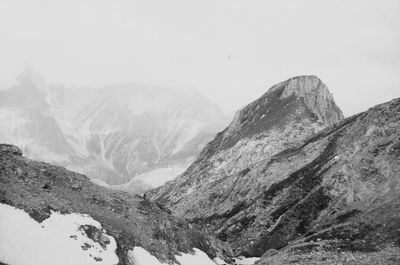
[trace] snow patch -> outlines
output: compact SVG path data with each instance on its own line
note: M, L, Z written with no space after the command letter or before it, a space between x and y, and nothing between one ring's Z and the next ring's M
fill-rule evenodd
M221 259L217 257L215 258L213 259L215 260L213 260L215 264L220 265L225 265L229 264L227 263Z
M102 180L100 179L90 179L91 182L97 185L104 187L109 187L111 186Z
M156 188L161 186L167 182L173 179L182 173L183 173L186 167L173 166L174 167L159 168L142 174L134 178L128 182L123 184L117 185L109 185L103 181L96 179L91 179L95 184L109 188L114 189L127 191L136 194L142 194L149 190Z
M198 249L194 247L194 254L184 253L175 256L176 260L182 265L207 265L226 264L224 263L218 263L211 260L205 253ZM136 265L165 265L168 263L162 263L155 257L148 252L148 251L141 247L138 246L133 248L128 254L131 261ZM218 261L223 261L219 258Z
M247 258L243 257L241 257L233 259L235 260L235 264L240 265L252 265L257 261L261 259L258 257L251 257Z
M129 251L128 254L131 262L136 265L161 265L166 263L161 263L158 259L149 253L148 251L141 247L134 247L133 250Z
M142 180L144 183L156 188L173 179L179 175L184 172L184 170L188 167L184 167L172 166L174 167L159 168L142 174L134 178L136 180Z
M180 255L176 255L175 257L181 265L213 265L217 264L213 262L205 253L200 250L196 248L194 248L194 255L188 253L188 254L183 253L179 256Z
M40 223L31 218L27 213L20 209L4 204L0 204L0 261L7 264L18 265L72 265L88 265L117 264L119 260L115 252L117 247L116 242L113 237L107 235L109 242L106 246L102 246L88 237L80 227L84 225L88 225L93 226L100 230L102 229L101 224L87 215L73 214L68 214L64 215L57 212L52 212L49 218Z

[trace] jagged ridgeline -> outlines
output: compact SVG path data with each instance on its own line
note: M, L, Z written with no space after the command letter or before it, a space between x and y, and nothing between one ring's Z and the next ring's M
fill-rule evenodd
M255 256L265 256L258 264L277 264L294 263L289 259L285 261L282 253L319 251L326 251L338 257L337 251L390 254L393 246L395 253L399 254L400 222L399 172L400 168L400 99L377 106L361 114L345 119L325 85L316 76L300 76L288 80L272 87L260 98L239 111L230 125L205 147L194 163L179 177L148 193L152 200L166 205L176 215L201 226L222 240L228 242L236 255ZM319 262L329 258L321 254Z

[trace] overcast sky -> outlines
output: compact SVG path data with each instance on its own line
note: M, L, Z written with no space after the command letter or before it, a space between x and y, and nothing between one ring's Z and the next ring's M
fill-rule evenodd
M296 75L315 74L327 84L346 116L356 113L400 95L400 0L316 1L280 1L191 0L173 1L95 0L91 1L79 0L25 0L0 0L0 88L8 87L26 62L30 62L50 83L84 86L100 86L128 82L142 82L168 86L195 87L225 111L233 111L257 98L274 84Z

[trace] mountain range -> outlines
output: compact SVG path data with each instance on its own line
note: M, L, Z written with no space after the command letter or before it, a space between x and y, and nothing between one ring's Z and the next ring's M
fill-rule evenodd
M400 98L373 107L362 113L345 118L325 84L317 76L296 76L273 86L262 96L238 111L229 125L206 144L195 159L191 159L224 118L220 112L201 100L198 107L188 94L162 90L125 88L106 90L85 90L81 97L72 96L75 90L61 87L49 89L40 78L30 76L23 77L18 85L0 95L0 115L3 125L0 136L19 142L22 149L8 144L0 144L0 228L0 236L7 239L0 242L0 264L53 264L56 258L59 264L69 264L64 249L68 249L74 264L131 264L147 265L178 264L182 265L243 264L267 265L310 264L384 264L395 265L400 263ZM147 189L138 176L148 168L148 177L157 170L156 176L169 170L162 164L167 160L169 165L191 161L189 167L175 178L141 196L114 188L143 192ZM57 159L55 163L88 172L102 180L91 181L85 176L61 167L28 159L42 155L42 160ZM192 127L194 119L202 125L195 135L184 130ZM45 248L55 248L47 255L40 255ZM90 104L81 104L85 97L93 98ZM189 114L181 127L176 124ZM120 185L112 188L102 181ZM22 156L26 151L29 158ZM130 92L136 96L127 97Z
M14 144L20 147L29 158L53 163L87 175L98 183L105 185L120 185L116 188L126 189L138 193L160 185L183 171L194 159L201 149L226 122L227 118L216 105L212 103L195 90L182 90L138 84L130 84L101 88L79 88L48 85L41 76L32 70L27 70L20 75L16 85L7 90L0 91L0 120L2 124L0 131L0 141Z

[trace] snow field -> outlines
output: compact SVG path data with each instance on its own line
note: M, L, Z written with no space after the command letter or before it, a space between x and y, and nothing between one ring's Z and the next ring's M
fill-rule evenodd
M113 237L107 235L109 242L104 249L100 244L87 237L86 233L82 229L78 229L83 225L91 225L101 230L101 225L89 216L77 214L61 214L57 212L52 212L49 218L40 223L37 222L33 219L24 211L8 205L0 204L0 261L7 264L14 265L77 265L106 265L117 264L119 260L115 252L117 246Z

